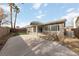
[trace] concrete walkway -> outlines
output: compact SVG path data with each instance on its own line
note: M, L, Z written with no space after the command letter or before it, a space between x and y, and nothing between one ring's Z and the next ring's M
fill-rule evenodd
M49 41L41 39L36 36L32 35L22 35L14 37L13 37L9 39L8 40L4 47L3 48L0 53L1 56L76 56L78 55L66 47L61 45L62 44L56 43L58 42Z

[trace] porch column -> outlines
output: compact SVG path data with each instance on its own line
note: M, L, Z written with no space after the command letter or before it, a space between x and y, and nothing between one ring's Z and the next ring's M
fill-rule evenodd
M38 26L36 26L36 33L38 33Z
M34 32L34 28L32 28L32 32Z
M51 24L50 26L50 30L48 31L51 31Z

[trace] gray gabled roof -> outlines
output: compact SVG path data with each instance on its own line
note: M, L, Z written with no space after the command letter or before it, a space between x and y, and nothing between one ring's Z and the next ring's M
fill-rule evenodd
M58 20L46 23L42 23L37 21L34 21L30 23L30 26L33 26L36 25L34 26L39 25L46 25L57 24L63 23L67 20L65 19L60 19L62 20Z
M29 24L31 25L41 25L44 24L38 21L34 21Z

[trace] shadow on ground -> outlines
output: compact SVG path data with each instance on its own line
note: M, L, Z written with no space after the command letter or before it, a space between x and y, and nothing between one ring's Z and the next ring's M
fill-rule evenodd
M12 38L9 39L3 48L0 53L0 55L3 55L8 56L6 55L10 56L9 55L17 56L24 55L24 54L27 49L27 53L29 56L30 51L32 55L35 55L33 51L31 49L24 41L25 40L21 40L23 39L19 36L16 40L15 37L11 39Z
M45 40L38 38L40 39L33 38L31 39L27 37L29 36L25 35L20 35L22 36L17 36L10 38L2 49L0 53L1 56L76 56L78 55L66 47L61 45L62 44L56 43L58 42Z

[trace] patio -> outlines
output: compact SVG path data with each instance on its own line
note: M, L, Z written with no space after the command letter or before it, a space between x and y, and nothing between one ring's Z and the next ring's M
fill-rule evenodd
M30 34L28 35L21 35L13 37L12 37L9 39L8 40L4 47L2 49L0 53L0 55L5 56L77 56L77 54L68 48L62 45L55 41L51 41L39 38L36 34ZM39 33L38 35L40 35Z

